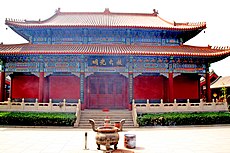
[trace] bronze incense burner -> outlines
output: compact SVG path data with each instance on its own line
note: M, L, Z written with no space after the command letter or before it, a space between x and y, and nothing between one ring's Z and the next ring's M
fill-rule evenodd
M92 119L90 119L89 122L92 126L93 131L97 132L96 137L96 143L98 147L97 149L100 150L100 145L105 145L107 152L110 148L110 145L114 145L114 149L116 150L117 149L117 145L119 140L119 136L118 132L122 131L122 127L125 122L125 119L122 119L120 122L120 128L115 127L110 125L110 121L109 119L105 119L105 123L104 126L101 126L97 128L95 128L95 121Z

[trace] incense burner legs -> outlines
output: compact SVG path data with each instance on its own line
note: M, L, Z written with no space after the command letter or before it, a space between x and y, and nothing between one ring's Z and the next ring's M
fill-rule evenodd
M97 149L100 150L100 148L101 150L100 145L104 145L106 148L106 150L109 150L111 145L113 145L115 150L117 149L117 145L119 140L119 134L117 132L111 133L105 133L97 132L96 139L96 143L98 147Z

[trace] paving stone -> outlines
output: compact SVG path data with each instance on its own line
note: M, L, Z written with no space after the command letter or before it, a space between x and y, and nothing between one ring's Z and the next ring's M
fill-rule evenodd
M186 126L164 127L138 128L129 128L119 133L120 137L118 145L118 150L112 152L137 153L200 153L229 153L230 135L230 125L213 125L211 126ZM97 146L95 140L96 133L89 129L63 128L7 128L0 128L0 152L9 153L92 153L99 152L103 153L104 146L101 146L102 150L97 150ZM136 134L136 148L132 149L128 149L124 147L124 134ZM85 150L85 131L88 135L87 147Z

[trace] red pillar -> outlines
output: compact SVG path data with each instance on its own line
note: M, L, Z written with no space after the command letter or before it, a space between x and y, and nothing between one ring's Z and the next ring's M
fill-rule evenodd
M0 72L0 101L3 102L4 101L5 87L5 72Z
M81 110L84 110L86 106L85 97L86 96L85 93L86 90L85 89L86 85L85 87L85 80L86 82L85 77L85 72L80 72L80 94L81 106Z
M169 74L169 79L168 77L169 81L169 102L174 102L174 96L173 83L173 74L171 71Z
M133 81L134 77L133 79L133 72L129 72L128 74L128 78L129 84L128 82L129 94L129 103L128 108L131 112L132 108L132 102L134 97L133 90L134 90L133 83L134 79Z
M209 102L211 102L211 95L210 82L210 76L209 72L206 72L206 99L207 97L206 101Z
M38 102L43 102L44 90L44 72L40 72L39 75L39 93Z

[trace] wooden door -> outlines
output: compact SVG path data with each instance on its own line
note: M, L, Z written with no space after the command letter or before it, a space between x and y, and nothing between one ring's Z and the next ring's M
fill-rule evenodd
M125 77L124 77L120 75L95 75L97 76L93 76L89 77L88 82L88 107L91 108L97 108L101 109L106 108L125 108L126 93L126 82Z

